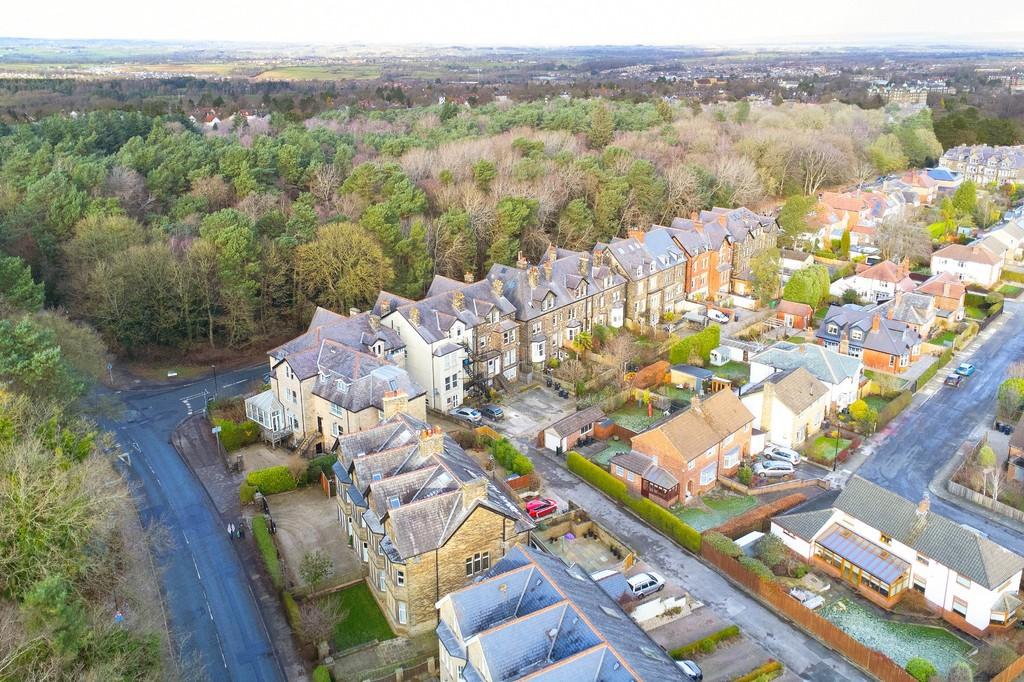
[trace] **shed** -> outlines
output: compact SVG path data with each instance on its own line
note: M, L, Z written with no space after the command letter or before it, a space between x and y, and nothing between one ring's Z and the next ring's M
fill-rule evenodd
M572 414L551 424L543 430L539 437L540 445L559 454L566 452L572 448L581 437L589 434L593 431L595 423L604 419L605 415L599 406L593 406Z
M724 346L720 346L710 351L709 360L710 364L714 366L722 366L726 364L730 361L731 357L730 349Z
M674 385L682 387L693 391L699 395L703 395L707 391L708 385L711 381L713 377L713 372L703 368L684 364L679 364L671 366L670 378L670 382Z
M799 303L785 300L781 300L776 309L776 318L782 322L788 328L802 330L811 326L814 310L810 305L803 303Z

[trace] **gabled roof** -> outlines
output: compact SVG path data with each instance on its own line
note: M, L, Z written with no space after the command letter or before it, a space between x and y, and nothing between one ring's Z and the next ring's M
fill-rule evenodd
M774 397L778 400L795 415L799 415L828 394L828 388L803 367L799 367L786 371L773 373L761 381L745 389L741 395L750 395L764 391L768 385L772 385Z
M902 355L910 352L913 347L921 342L921 336L904 322L888 318L878 309L849 304L842 306L831 305L816 333L817 338L837 342L845 338L855 345L889 355ZM864 337L861 341L853 340L851 333L855 329L860 330ZM834 334L828 330L833 323L838 327L838 332ZM876 317L878 318L878 328L874 329L873 325Z
M379 346L386 353L405 348L405 344L397 332L382 324L378 315L371 312L365 312L346 317L318 306L305 333L269 351L270 357L276 361L280 361L293 354L312 349L317 350L324 340L334 341L357 351L368 352L375 346Z
M355 351L329 341L323 341L318 362L318 377L311 393L350 412L358 412L371 407L382 409L385 395L395 392L403 394L411 400L426 394L425 390L415 382L405 370L380 360L374 356Z
M580 430L584 426L597 422L605 418L605 414L600 407L595 405L576 412L549 425L545 430L552 429L559 437L565 437Z
M1010 551L965 527L929 510L922 512L918 505L902 497L858 476L853 476L833 503L833 507L912 548L922 555L943 565L991 590L1000 586L1008 579L1024 568L1024 557ZM811 511L778 516L772 521L807 540L821 530L831 517L831 513Z
M686 679L674 661L622 610L617 601L602 589L578 566L567 566L556 557L530 547L516 546L475 584L446 595L438 604L441 616L437 635L448 652L469 661L470 675L497 681L521 679L560 681L598 680L612 682L639 680L681 680ZM485 670L471 669L475 663Z
M805 317L813 314L813 308L808 304L789 301L783 299L779 301L776 311L781 313Z
M694 399L689 408L633 438L632 447L639 452L657 457L660 464L667 464L667 457L686 462L702 454L729 436L753 421L754 417L731 390L722 390L703 400Z
M850 378L856 377L860 371L861 362L858 358L841 354L818 345L810 344L794 344L786 342L780 342L751 358L751 363L760 363L781 370L786 370L803 367L818 379L826 383L837 385Z
M447 339L449 330L459 321L469 330L487 322L495 313L499 318L513 312L515 308L512 302L495 290L488 280L466 283L435 275L426 298L413 302L407 302L398 306L394 313L403 316L424 340L430 344ZM414 317L418 317L419 323L413 324Z
M1001 259L984 246L979 244L971 245L951 244L938 250L932 254L932 259L939 258L945 258L955 260L975 263L992 266L1000 263Z
M942 272L933 275L923 283L917 287L916 291L935 297L940 296L959 299L964 297L966 293L966 285L962 282L953 274L946 272Z

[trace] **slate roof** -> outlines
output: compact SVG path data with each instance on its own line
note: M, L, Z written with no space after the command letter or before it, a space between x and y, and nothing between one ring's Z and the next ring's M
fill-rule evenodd
M781 370L786 370L803 367L821 381L834 385L842 383L846 379L857 376L862 362L857 358L841 354L818 345L808 344L794 344L786 342L779 342L751 358L751 363L760 363Z
M378 344L384 354L405 348L405 344L397 332L380 323L380 317L370 311L347 317L343 316L318 306L305 333L269 351L269 356L278 362L291 355L306 350L319 348L323 340L330 340L362 352L371 352L371 348Z
M442 622L438 627L439 639L450 653L466 657L487 672L483 677L497 682L528 677L535 680L577 682L584 679L614 682L634 680L681 680L686 679L671 657L654 642L579 566L567 567L560 559L533 548L516 546L477 583L445 596L440 604Z
M357 484L349 487L350 493L358 487L367 513L387 529L387 537L394 551L393 560L401 562L443 546L470 515L478 508L483 507L513 520L517 533L533 529L534 523L503 490L490 482L480 465L449 436L433 431L430 425L406 414L399 414L369 429L338 438L338 460L346 474ZM435 454L426 444L429 438L441 438L440 452Z
M841 306L831 305L816 333L816 337L823 340L837 342L846 337L851 345L861 347L882 353L897 356L910 353L913 347L921 342L921 336L904 322L889 319L875 308L867 308L851 304ZM850 334L854 329L859 329L864 335L863 340L854 340ZM833 323L838 326L838 333L833 334L828 331L828 326ZM872 330L873 320L877 314L879 321L879 330Z
M891 308L893 312L893 319L917 325L925 325L935 318L935 302L933 297L925 294L913 293L902 293L894 299L880 306L887 310Z
M626 277L631 281L643 280L651 275L671 268L686 261L686 254L673 239L669 229L658 226L654 226L643 234L642 240L635 237L615 239L602 247L620 266Z
M698 218L706 224L714 222L724 225L734 243L741 243L761 232L767 232L778 231L778 226L774 218L758 214L745 207L731 209L719 207L713 207L712 209L701 211Z
M998 587L1024 567L1024 558L1002 547L982 536L934 512L919 513L917 504L860 477L853 476L833 503L834 509L838 509L877 530L914 549L922 555L943 565L991 590ZM809 539L825 526L832 514L828 510L791 513L777 517L773 521L802 538Z
M797 250L784 248L780 250L780 255L782 259L804 262L809 258L813 260L812 254Z
M447 339L452 328L457 321L462 323L468 330L488 322L496 314L498 319L514 312L515 308L507 298L495 292L489 281L483 280L472 283L466 283L435 275L426 298L413 302L405 302L392 309L394 313L403 316L422 338L429 344ZM418 312L419 324L413 324L413 309Z
M574 413L549 425L545 430L552 429L559 437L564 437L579 431L583 426L597 422L605 418L605 414L599 406L592 406L583 410Z
M323 341L317 362L318 376L312 389L312 393L350 412L359 412L372 406L382 410L385 394L396 391L404 394L411 400L425 394L425 390L415 382L405 370L385 362L374 356L356 351L331 341Z
M619 465L625 469L638 474L644 479L669 491L680 484L676 476L666 469L656 464L654 458L635 450L630 451L618 453L610 459L609 465Z
M828 393L828 388L803 366L788 370L774 373L757 383L744 389L741 395L750 395L763 391L767 385L771 384L774 389L774 396L794 414L799 415L813 405Z

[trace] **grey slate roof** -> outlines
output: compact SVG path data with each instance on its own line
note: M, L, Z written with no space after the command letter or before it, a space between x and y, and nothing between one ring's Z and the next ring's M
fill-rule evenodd
M405 348L405 344L397 332L379 323L379 317L370 312L364 312L348 318L318 306L305 333L271 350L269 354L274 360L279 361L291 355L305 350L318 348L323 340L330 340L362 352L370 352L375 345L379 345L384 354Z
M834 507L908 546L925 556L982 585L988 589L995 589L1019 571L1024 570L1024 558L1000 546L984 537L930 510L923 515L918 513L918 505L858 476L853 476L835 501ZM784 515L773 520L806 540L821 528L828 519L828 512L811 511ZM816 530L811 530L820 519L821 523Z
M551 429L562 438L578 431L584 426L597 422L605 418L605 415L599 406L592 406L583 410L574 413L549 425L545 430Z
M435 275L426 298L413 302L407 302L392 309L393 313L401 314L411 325L412 309L418 309L420 324L414 327L419 335L430 344L448 337L448 332L457 321L461 321L469 329L485 323L491 313L496 312L499 318L513 312L515 307L506 297L495 294L490 282L483 280L472 283L466 283ZM461 294L461 303L456 302Z
M631 450L618 453L609 460L609 465L617 465L635 473L643 474L649 468L653 465L653 458L650 456L635 450Z
M358 352L330 341L323 341L318 360L319 376L313 388L312 393L350 412L355 413L373 407L383 410L383 399L386 393L396 391L403 393L411 400L425 394L425 390L416 383L404 369L386 363L373 356Z
M893 308L893 319L917 325L924 325L935 318L935 301L933 297L924 294L908 293L902 293L894 299L882 305L881 309Z
M735 243L741 243L761 232L768 232L777 231L778 227L774 218L758 214L745 207L731 209L716 207L709 210L700 211L700 218L705 224L724 220L726 229Z
M794 344L786 342L779 342L751 358L751 362L767 365L778 370L786 370L804 367L819 380L829 384L841 384L844 380L857 376L861 363L859 359L832 351L821 346L810 344Z
M838 342L845 336L851 345L891 355L899 355L910 353L912 347L922 342L920 335L901 321L889 319L875 309L858 306L853 303L841 306L831 305L816 333L816 337L824 340ZM858 329L865 335L862 340L855 340L849 335L854 329ZM879 328L876 332L872 330L873 317L879 315ZM838 334L832 334L827 331L831 323L838 325Z
M799 415L828 393L828 388L802 366L792 369L774 373L757 383L747 387L741 391L741 396L748 395L763 391L767 384L773 384L775 397L793 413Z
M632 680L686 680L673 660L623 611L621 607L578 566L567 567L558 558L530 547L516 546L487 573L480 582L446 596L442 601L442 625L438 627L439 637L450 652L453 648L482 655L488 679L496 681L513 680L528 676L537 680L575 682L585 679L614 682ZM449 601L454 620L445 622L447 611Z

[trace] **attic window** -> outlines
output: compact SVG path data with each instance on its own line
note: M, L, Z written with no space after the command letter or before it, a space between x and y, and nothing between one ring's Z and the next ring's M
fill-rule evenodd
M391 497L388 502L391 509L397 509L400 505L400 499L397 497Z
M378 471L379 472L373 472L370 478L374 481L378 481L382 480L382 473Z
M338 389L343 392L347 392L349 387L349 383L339 378L336 383Z
M396 391L397 389L397 383L394 379L390 379L389 382L389 386L391 391Z

